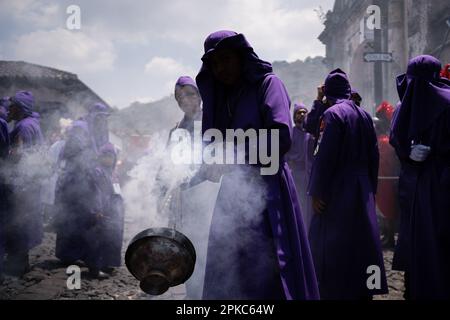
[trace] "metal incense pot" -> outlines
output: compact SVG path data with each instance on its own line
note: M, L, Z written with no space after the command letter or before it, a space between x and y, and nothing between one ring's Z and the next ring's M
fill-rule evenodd
M186 282L193 273L196 259L196 254L194 246L186 236L172 228L151 228L141 232L134 237L127 249L125 257L125 262L128 269L134 277L140 281L140 288L145 292L151 295L160 295L167 291L170 287L176 286Z

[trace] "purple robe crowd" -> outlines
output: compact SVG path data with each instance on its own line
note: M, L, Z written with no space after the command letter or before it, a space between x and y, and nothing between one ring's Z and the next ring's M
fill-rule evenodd
M123 238L124 212L123 199L114 191L114 169L117 161L114 146L108 142L108 129L105 120L109 113L108 108L101 104L96 104L89 109L88 115L74 122L68 131L64 148L61 155L61 160L65 163L64 168L58 179L55 197L57 212L55 219L55 224L57 236L56 245L56 257L66 264L73 264L79 260L83 261L93 274L97 275L104 270L121 265L121 251ZM105 164L104 159L110 157L110 164Z
M22 175L24 168L20 167L21 160L28 155L36 151L44 142L40 127L40 118L38 113L34 112L34 97L31 92L19 91L12 98L2 100L2 117L1 121L2 127L2 159L4 168L8 168L7 172L3 172L1 192L2 196L2 224L0 233L2 234L1 259L3 264L4 253L7 255L7 263L11 273L20 275L28 271L28 251L41 243L43 234L42 208L40 201L40 184L31 182L29 176ZM4 119L6 115L8 120L14 120L15 124L13 129L9 134Z
M290 111L291 102L284 83L273 73L272 65L260 59L243 34L230 31L217 31L205 39L201 68L195 80L187 76L180 77L175 86L175 97L185 116L176 127L193 133L194 121L202 120L202 132L217 128L225 137L227 129L255 129L260 140L260 128L269 130L276 129L279 137L279 169L274 175L260 175L261 163L213 167L223 173L209 232L203 299L306 300L369 300L388 291L375 202L379 164L379 147L372 118L361 105L363 99L352 87L345 72L339 68L329 73L310 111L303 105L294 104L294 127ZM390 141L401 163L399 190L401 221L392 269L405 271L405 299L450 299L450 81L441 77L441 62L430 56L420 56L411 60L406 73L397 78L399 101L391 123ZM58 160L61 164L55 194L56 257L68 265L82 261L94 275L121 265L124 224L124 203L115 186L116 149L109 141L107 120L111 110L98 102L89 107L87 115L73 122L64 137L65 143ZM19 91L13 97L0 99L0 163L11 172L0 175L0 278L4 270L4 258L21 276L27 271L29 250L42 242L43 226L39 184L17 178L20 159L44 145L39 114L35 112L34 97L30 92ZM200 170L191 182L203 179L212 172ZM8 122L15 119L14 129L9 133Z
M55 193L55 200L56 213L53 224L57 234L56 255L63 263L74 264L80 259L98 276L100 271L107 270L121 265L121 251L123 239L124 211L123 199L116 192L114 171L117 159L114 147L109 143L107 121L110 109L99 103L89 108L86 116L73 122L64 138L65 142L58 158L61 165ZM41 193L42 180L45 175L40 175L38 166L30 168L23 165L33 165L30 156L40 156L46 149L40 126L40 116L35 110L34 96L31 92L19 91L13 97L0 99L0 160L2 168L0 179L0 279L5 272L14 276L23 276L29 269L29 250L40 244L43 238L44 214ZM7 121L15 121L13 129L9 132Z

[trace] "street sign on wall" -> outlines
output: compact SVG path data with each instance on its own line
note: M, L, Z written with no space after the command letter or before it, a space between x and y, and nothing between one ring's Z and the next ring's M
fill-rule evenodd
M364 61L367 62L393 62L393 57L392 53L365 53L364 56Z

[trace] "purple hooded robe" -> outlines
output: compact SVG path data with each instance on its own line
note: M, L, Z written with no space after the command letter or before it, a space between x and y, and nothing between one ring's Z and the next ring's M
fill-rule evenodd
M115 160L112 167L107 167L99 163L94 170L93 175L94 182L96 186L97 198L100 202L101 212L103 216L96 226L89 235L93 242L97 242L97 249L93 252L99 256L98 268L113 267L118 267L121 265L122 247L124 227L124 206L122 197L114 191L114 185L115 181L114 176L114 169L116 164L117 156L114 146L109 143L100 148L99 152L100 156L109 154L113 156Z
M279 78L273 74L271 65L259 59L243 35L230 31L220 31L209 35L204 44L205 53L202 67L196 79L203 102L203 133L210 128L219 129L224 135L226 129L279 129L280 139L280 169L275 175L262 177L264 185L267 189L266 206L262 212L248 212L247 203L252 201L252 189L254 181L261 177L257 168L246 166L240 169L247 173L247 178L236 181L232 174L223 178L212 219L208 246L203 299L319 299L318 289L308 241L305 233L294 182L289 168L283 157L291 146L292 126L289 110L290 102L285 87ZM229 93L234 103L232 116L223 105L225 94L224 87L215 80L208 63L209 54L220 48L231 48L240 51L243 63L243 78L244 82L237 92ZM249 214L257 215L256 223L246 220Z
M300 203L303 220L307 234L309 229L310 223L313 216L313 211L311 199L307 194L307 189L312 165L314 149L314 144L315 144L313 136L305 131L304 127L305 121L302 126L295 125L293 129L292 144L291 148L286 155L286 161L289 163L295 183L297 191L297 195ZM301 109L307 110L305 106L294 104L294 114Z
M64 169L58 178L55 195L55 202L58 208L58 212L55 218L55 227L57 236L55 253L56 257L65 263L72 263L79 259L91 264L96 265L97 261L92 251L92 243L89 243L87 235L88 231L94 227L96 222L95 214L100 212L101 208L101 203L95 182L92 173L92 164L95 160L95 155L87 122L78 120L74 122L68 130L67 135L66 142L60 159L66 162Z
M17 185L11 186L10 205L7 216L6 227L6 251L12 255L13 253L26 252L41 243L43 235L43 220L40 196L40 183L33 181L33 183L26 183L26 185ZM10 133L11 149L15 151L10 161L15 164L20 158L22 152L30 152L42 145L44 141L40 126L39 114L32 111L34 106L34 98L31 92L21 91L11 98L11 102L20 108L23 115L22 119L16 122L14 128Z
M399 199L401 211L399 237L392 268L405 271L406 299L450 299L450 148L450 81L440 78L439 74L441 67L439 60L430 56L418 56L410 61L406 74L397 77L398 92L401 102L394 115L391 130L390 142L395 149L402 165L399 183ZM409 158L412 142L431 146L431 153L424 162L418 163Z
M7 109L9 106L9 98L2 99L0 101L0 160L2 167L4 162L7 158L9 154L10 142L9 134L8 129L8 125L6 121L7 115ZM7 186L4 180L4 176L0 176L0 277L3 272L3 261L5 250L5 221L7 209L8 208L7 203L8 198L7 195Z
M338 69L328 75L325 85L328 100L334 101L334 105L326 110L321 118L319 140L315 153L308 194L323 200L327 205L323 213L316 213L312 219L309 237L318 279L321 298L328 300L341 300L370 299L372 295L387 293L387 286L375 208L375 194L377 187L377 179L379 156L375 131L370 115L350 100L350 87L346 74ZM380 287L370 290L366 284L370 275L366 270L373 265L379 267Z

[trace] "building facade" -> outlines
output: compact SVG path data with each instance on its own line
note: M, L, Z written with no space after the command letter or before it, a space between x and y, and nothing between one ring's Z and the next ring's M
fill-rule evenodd
M326 45L326 56L325 63L330 70L339 67L348 73L353 86L362 95L367 111L374 113L374 109L381 101L386 100L394 104L398 101L398 97L395 84L396 76L405 72L409 59L420 54L430 54L436 56L445 64L450 62L450 1L446 0L336 0L332 11L328 12L324 22L325 28L319 37L320 41ZM383 53L382 57L372 53ZM373 61L379 59L385 61Z

